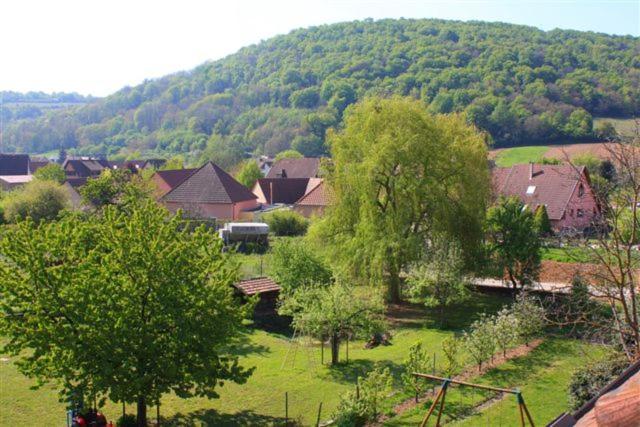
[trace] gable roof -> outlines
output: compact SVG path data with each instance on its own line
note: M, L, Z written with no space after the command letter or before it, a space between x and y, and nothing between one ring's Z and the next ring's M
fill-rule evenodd
M234 285L237 289L245 295L249 296L269 292L276 292L281 290L280 286L271 279L266 277L243 280L239 282Z
M570 165L517 164L509 168L495 168L492 173L493 186L496 193L505 197L517 196L534 211L539 205L545 205L550 220L561 220L565 211L566 207L576 187L582 182L586 187L590 186L585 166L581 166L577 169Z
M174 188L183 182L197 169L192 168L190 169L162 170L155 172L155 175L161 179L172 189Z
M30 175L30 166L29 168L30 160L29 155L25 154L0 154L0 175L4 176L17 175Z
M329 206L332 196L329 186L325 184L324 180L320 180L320 182L318 183L295 203L296 206Z
M306 193L310 179L308 178L259 178L256 185L259 186L264 196L266 203L271 204L281 203L286 204L293 204L298 200Z
M227 204L256 199L255 195L218 166L211 162L208 162L190 175L182 182L163 196L162 200L169 202L188 203L208 203Z
M279 160L273 164L266 177L267 178L282 178L284 169L286 179L287 178L314 178L318 177L320 166L320 158L305 157L307 158L288 158Z

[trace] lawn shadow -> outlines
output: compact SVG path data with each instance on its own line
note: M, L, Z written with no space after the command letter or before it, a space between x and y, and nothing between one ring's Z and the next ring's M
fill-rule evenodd
M252 426L279 426L284 425L285 419L280 417L276 417L259 414L249 410L245 410L234 414L224 414L212 409L200 410L184 414L178 413L171 417L164 420L162 425L176 427L198 427L202 426L221 427Z
M376 362L366 359L351 359L349 362L343 361L334 366L329 366L327 370L320 376L322 376L336 382L355 385L357 377L363 377L377 366L384 368L389 368L394 380L398 380L403 370L402 366L396 363L386 360Z
M251 338L248 330L244 330L227 346L227 350L231 353L236 356L245 356L251 354L256 354L263 355L272 351L266 346L261 344L255 344Z

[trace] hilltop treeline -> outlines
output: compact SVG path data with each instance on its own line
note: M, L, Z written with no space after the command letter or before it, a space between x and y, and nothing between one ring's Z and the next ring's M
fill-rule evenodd
M37 118L45 114L47 110L67 107L74 105L84 104L96 99L90 96L86 97L76 93L66 93L60 92L48 94L43 92L32 92L22 93L11 91L0 91L0 116L5 124L12 121Z
M49 113L46 117L13 122L5 128L4 145L23 152L77 147L79 153L115 155L131 152L184 153L209 158L231 165L248 152L272 154L292 147L309 156L325 152L325 130L340 123L345 107L368 95L401 95L419 98L430 111L443 113L464 111L471 122L490 133L498 144L511 145L524 142L590 138L593 115L628 117L640 112L640 38L558 30L547 32L529 27L498 23L403 20L368 20L301 29L243 49L223 59L204 64L191 71L145 82L84 106Z

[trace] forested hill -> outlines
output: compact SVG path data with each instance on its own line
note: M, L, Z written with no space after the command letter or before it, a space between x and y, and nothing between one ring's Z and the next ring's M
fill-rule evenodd
M116 155L131 152L190 153L191 158L208 157L228 166L248 152L274 154L291 146L309 156L324 152L325 129L339 124L345 107L368 95L406 94L424 100L425 107L435 112L466 111L470 120L491 133L496 143L515 144L560 139L578 139L590 137L592 115L629 117L640 112L640 38L558 30L546 32L530 27L494 23L429 20L367 20L302 29L244 48L232 55L185 72L149 81L80 107L48 113L47 117L10 123L5 129L5 146L20 151L34 152L74 146L82 153Z
M49 94L42 92L32 92L22 93L10 91L0 91L0 116L5 124L15 120L30 119L39 117L49 110L81 105L96 99L90 96L86 97L76 93L55 93Z

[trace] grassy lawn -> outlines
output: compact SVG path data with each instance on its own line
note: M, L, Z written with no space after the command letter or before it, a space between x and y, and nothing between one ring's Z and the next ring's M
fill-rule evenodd
M544 155L550 148L547 146L526 146L524 147L516 147L503 150L496 156L496 164L501 167L509 167L518 164L533 162L541 162Z
M604 354L601 347L571 340L550 338L526 356L514 359L469 381L506 388L519 387L536 425L544 425L568 409L567 387L572 373L576 366L584 364L587 359L600 357ZM470 426L489 425L519 425L519 416L515 396L509 395L489 406L483 411L473 414L472 408L484 400L495 396L493 392L474 391L469 388L456 386L447 391L444 415L446 421L458 425ZM393 426L413 426L418 425L428 410L430 401L389 421L384 425Z
M381 363L389 367L397 378L410 345L420 340L429 352L436 353L436 365L440 364L441 340L466 327L482 312L495 312L510 299L477 294L466 304L451 311L448 322L448 329L443 330L434 328L438 321L430 311L415 307L394 313L394 325L392 329L392 345L368 350L363 348L363 342L352 342L349 349L349 363L343 363L334 368L320 364L320 350L318 345L299 345L294 358L291 353L283 367L286 352L293 349L285 335L250 329L234 347L233 353L240 355L242 366L257 368L246 384L240 385L228 383L219 389L220 399L211 400L202 398L180 399L174 396L167 396L162 400L161 415L168 418L166 425L266 425L281 422L284 415L285 392L289 392L289 415L293 418L301 418L307 426L315 420L319 403L323 403L322 419L328 419L338 403L340 395L354 387L356 377L371 369L375 363ZM35 390L28 389L33 383L19 374L9 359L0 362L0 426L29 425L37 418L40 425L64 425L66 407L56 401L56 390L52 387ZM109 419L115 419L121 412L120 404L107 404L104 410ZM329 350L325 347L325 362L329 357ZM341 360L345 355L345 346L341 350ZM405 396L398 394L395 400L402 400ZM155 408L150 408L150 414L155 414Z
M590 250L584 248L574 247L566 247L562 248L550 247L545 247L541 249L541 256L542 260L572 263L586 263L593 262L593 255Z
M636 127L636 123L634 118L623 119L613 118L597 117L599 118L594 118L593 122L594 128L600 123L606 121L611 123L619 134L623 136L633 136Z

